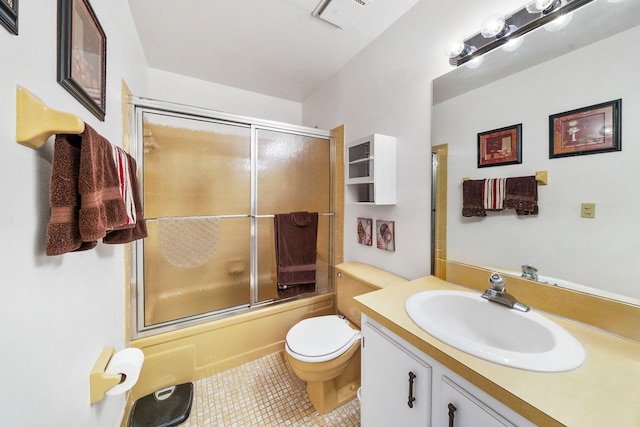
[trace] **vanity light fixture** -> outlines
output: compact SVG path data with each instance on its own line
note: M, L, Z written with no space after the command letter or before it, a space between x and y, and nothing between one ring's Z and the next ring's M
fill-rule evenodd
M464 40L456 43L446 49L450 65L457 66L467 63L499 47L509 51L514 50L522 44L524 35L540 27L544 27L550 31L557 31L567 25L571 19L571 12L595 0L527 0L524 6L507 16L498 14L489 16L484 22L479 32Z
M551 12L560 6L563 0L531 0L526 6L527 11L530 13L541 13L546 14Z

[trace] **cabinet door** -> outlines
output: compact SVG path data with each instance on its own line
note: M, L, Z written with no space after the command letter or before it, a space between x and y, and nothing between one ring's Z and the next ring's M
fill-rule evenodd
M477 398L456 384L448 378L443 376L441 384L442 388L441 407L433 410L441 411L440 417L442 426L457 427L501 427L505 426L514 427L516 426L507 420Z
M364 335L362 354L362 370L361 413L362 427L388 427L392 426L403 427L411 427L415 426L426 427L430 426L431 410L431 367L412 354L407 352L387 337L369 324L365 322L362 329Z

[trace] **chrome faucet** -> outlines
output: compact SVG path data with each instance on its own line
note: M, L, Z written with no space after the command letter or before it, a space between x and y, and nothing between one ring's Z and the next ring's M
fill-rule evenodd
M522 265L522 275L521 277L531 280L537 281L538 279L538 269L531 265L527 264L526 265Z
M490 288L486 289L484 293L481 296L489 301L498 303L508 307L519 311L526 312L530 310L528 306L517 301L515 297L507 293L506 292L506 281L503 277L496 273L492 273L488 280L491 286Z

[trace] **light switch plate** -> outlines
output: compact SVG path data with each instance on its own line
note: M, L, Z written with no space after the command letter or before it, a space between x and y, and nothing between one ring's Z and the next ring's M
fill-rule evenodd
M584 218L595 218L595 203L582 203L581 206L581 217Z

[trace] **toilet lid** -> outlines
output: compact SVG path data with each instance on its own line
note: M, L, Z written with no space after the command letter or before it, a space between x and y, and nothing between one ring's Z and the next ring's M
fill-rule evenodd
M303 358L320 358L325 359L325 356L331 355L337 357L349 348L358 335L358 331L353 329L349 326L348 321L335 315L330 315L306 319L299 322L291 328L286 337L286 343L289 351L296 353L291 356L299 355Z

